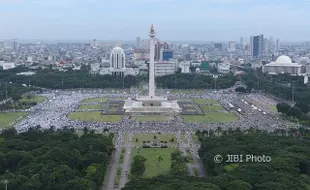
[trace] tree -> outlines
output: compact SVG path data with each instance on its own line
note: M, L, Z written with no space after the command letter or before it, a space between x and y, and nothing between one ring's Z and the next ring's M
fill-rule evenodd
M236 88L235 89L236 92L240 92L245 93L246 91L246 89L244 87L240 86L239 86Z
M144 164L147 159L140 155L138 155L134 157L134 159L131 169L130 173L136 177L140 177L139 176L143 175L143 174L145 171L145 164Z
M279 103L276 105L277 111L283 114L286 114L290 111L288 110L292 107L290 105L284 102L280 102L282 103Z
M251 190L252 188L251 184L248 183L244 181L240 180L235 180L231 182L225 187L225 190Z

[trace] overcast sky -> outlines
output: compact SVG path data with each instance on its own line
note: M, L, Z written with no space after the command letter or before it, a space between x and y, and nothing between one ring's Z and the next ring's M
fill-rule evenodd
M9 39L13 38L22 39L83 39L83 40L95 38L99 40L135 40L136 35L146 39L151 24L154 24L158 38L165 40L192 40L215 41L239 40L241 36L245 37L262 33L266 36L272 36L283 41L299 41L310 40L310 0L0 0L0 39Z

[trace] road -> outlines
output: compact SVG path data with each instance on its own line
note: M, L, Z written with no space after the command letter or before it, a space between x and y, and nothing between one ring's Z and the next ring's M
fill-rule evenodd
M119 186L120 189L124 187L128 180L128 176L130 168L131 157L132 147L132 141L133 135L134 134L130 133L128 135L128 143L125 145L126 147L125 155L123 164L122 169L121 177L120 181Z
M121 153L122 149L120 146L122 143L123 145L124 137L122 134L123 133L118 133L118 136L115 143L115 147L116 149L111 158L109 168L110 168L108 173L107 180L103 187L103 190L115 190L114 186L115 182L115 180L119 163Z

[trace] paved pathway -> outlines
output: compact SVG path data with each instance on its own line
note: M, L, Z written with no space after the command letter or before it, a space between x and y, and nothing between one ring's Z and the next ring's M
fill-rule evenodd
M111 158L111 160L110 162L108 176L106 176L108 180L106 182L103 187L103 190L114 190L115 188L114 189L115 180L119 163L121 153L122 149L119 146L124 140L122 133L118 133L118 136L116 140L115 145L116 149Z
M187 156L187 153L183 142L181 137L181 133L180 131L176 133L176 136L177 142L179 146L179 150L183 152L184 156ZM189 174L193 176L194 174L193 168L192 167L190 163L187 163L188 170Z
M120 189L124 187L128 180L128 175L130 171L129 172L130 167L132 147L132 141L133 135L134 134L130 133L128 135L128 146L126 148L124 160L122 168L121 178L120 180L119 187Z

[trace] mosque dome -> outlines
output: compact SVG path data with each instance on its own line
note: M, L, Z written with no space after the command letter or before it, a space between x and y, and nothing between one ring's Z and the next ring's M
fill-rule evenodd
M276 61L276 63L287 64L291 64L292 62L291 58L285 55L282 55L278 57Z

